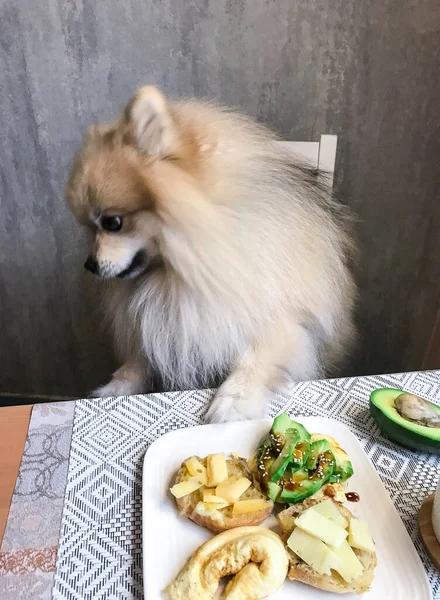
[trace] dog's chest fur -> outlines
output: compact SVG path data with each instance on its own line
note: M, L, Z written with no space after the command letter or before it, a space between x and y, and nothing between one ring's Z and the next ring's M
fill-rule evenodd
M210 387L226 376L232 365L245 349L249 340L249 329L248 315L242 314L241 318L224 303L213 295L209 298L190 288L179 278L168 276L161 268L138 282L123 282L112 290L108 305L115 332L117 346L123 355L134 356L141 354L148 360L167 389L185 389L199 387Z

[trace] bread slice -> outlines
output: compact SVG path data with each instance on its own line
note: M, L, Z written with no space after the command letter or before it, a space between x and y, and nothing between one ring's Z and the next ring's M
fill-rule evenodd
M232 506L207 511L202 504L202 488L186 496L175 500L181 514L199 525L208 529L215 533L238 527L259 525L270 515L273 509L273 503L262 492L259 484L253 473L249 468L246 459L232 455L227 459L228 475L248 478L253 483L240 498L240 500L263 499L267 502L267 507L261 510L237 515L232 515ZM175 483L179 483L192 477L183 462L176 476ZM206 467L207 458L195 457Z
M364 568L362 575L348 584L337 572L332 571L332 575L322 575L318 573L311 567L302 561L290 548L286 547L290 563L288 574L288 579L299 581L320 589L337 593L351 593L362 594L370 589L374 576L374 572L377 562L376 553L352 548ZM281 529L283 542L286 542L294 528L294 521L301 513L325 499L325 496L307 498L303 503L291 506L277 515ZM340 503L333 500L342 516L348 521L354 518L351 512Z

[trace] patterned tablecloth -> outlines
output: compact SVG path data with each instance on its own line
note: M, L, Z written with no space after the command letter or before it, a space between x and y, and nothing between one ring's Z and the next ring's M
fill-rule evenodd
M4 600L23 598L83 600L142 598L141 523L141 477L143 456L150 443L167 431L202 423L212 391L192 391L129 397L77 401L73 429L71 423L73 403L39 406L34 409L25 452L0 557L0 597ZM435 488L440 471L440 457L404 450L383 438L367 410L370 391L379 387L396 387L412 391L434 401L440 401L440 371L341 379L293 384L273 399L269 410L272 416L283 409L296 416L329 416L345 423L357 435L390 494L424 563L435 599L440 600L440 578L424 551L417 532L416 519L421 503ZM68 441L72 432L69 466L67 471Z

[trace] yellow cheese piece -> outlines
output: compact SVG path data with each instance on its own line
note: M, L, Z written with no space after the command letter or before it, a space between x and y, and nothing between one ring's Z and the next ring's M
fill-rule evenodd
M226 503L225 499L224 499L220 497L215 494L215 489L204 489L202 492L202 496L203 502L216 503Z
M221 485L227 485L237 481L240 477L241 476L233 475L231 476L230 476L222 482L221 481Z
M178 499L192 493L198 489L203 485L194 478L175 484L169 491Z
M307 564L313 568L317 573L322 574L331 575L331 569L335 569L339 566L340 560L334 552L319 539L297 527L294 529L287 542L287 546Z
M232 511L234 515L238 515L248 513L259 511L267 508L271 504L263 499L250 499L248 500L238 501L234 503Z
M311 507L301 514L295 521L295 525L310 534L336 548L340 546L346 538L348 534L346 530L331 521L316 511L314 507Z
M357 519L353 518L350 522L349 529L349 533L348 542L352 547L363 550L374 552L375 550L375 546L373 541L369 532L368 525L364 521Z
M313 506L314 509L320 514L344 529L348 528L348 522L342 515L333 501L328 499Z
M339 564L333 567L341 576L348 583L362 575L364 569L362 564L347 541L344 541L339 548L332 548L332 550L340 560Z
M210 487L214 487L221 483L228 478L227 462L223 453L211 455L207 456L207 468L208 484Z
M230 504L228 503L221 503L201 502L203 503L199 503L205 512L208 513L213 511L220 510L226 507L230 506Z
M207 470L205 466L195 457L192 457L186 461L185 464L186 467L191 476L195 477L201 483L206 486L208 485Z
M242 494L251 486L251 482L248 478L241 477L231 482L224 482L220 484L216 487L216 495L223 498L227 501L232 503L239 499Z

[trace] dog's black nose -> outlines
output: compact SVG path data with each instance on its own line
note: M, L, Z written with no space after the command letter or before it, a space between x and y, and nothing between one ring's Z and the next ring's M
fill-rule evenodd
M86 269L95 274L98 272L98 262L91 256L89 256L85 262L84 265L85 269Z

